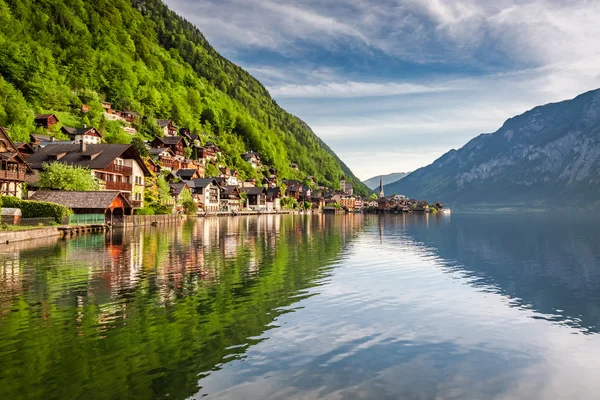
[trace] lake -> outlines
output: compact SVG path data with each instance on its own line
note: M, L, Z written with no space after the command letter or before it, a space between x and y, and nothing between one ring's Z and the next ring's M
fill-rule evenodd
M299 215L197 219L178 226L154 227L84 236L66 241L52 239L0 247L0 399L319 399L559 399L596 398L600 390L600 218L586 215L558 215L545 213L456 214L450 216L394 215L305 216Z

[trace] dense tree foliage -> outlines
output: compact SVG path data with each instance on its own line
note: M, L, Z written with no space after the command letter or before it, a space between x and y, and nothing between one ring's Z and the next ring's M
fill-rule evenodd
M148 117L135 128L147 139L161 134L154 123L155 118L172 119L175 123L201 135L204 141L213 140L223 149L226 164L239 170L242 176L251 177L255 174L239 156L246 150L260 151L264 162L277 168L284 177L302 179L310 175L315 176L320 184L336 187L343 175L354 184L357 193L366 194L367 190L325 144L301 120L280 108L262 85L245 71L218 54L194 26L172 12L159 0L103 0L93 1L71 0L0 0L0 124L8 126L14 139L23 140L34 130L33 117L36 112L58 112L59 118L99 127L108 143L131 142L131 136L124 133L120 122L104 120L100 101L110 101L116 109L134 110ZM299 165L299 172L289 168L292 161ZM85 114L81 112L82 103L90 109Z
M89 169L75 166L71 166L63 163L55 162L49 164L45 164L41 173L38 185L40 189L45 189L71 191L92 191L100 189L100 185L97 179L94 177Z

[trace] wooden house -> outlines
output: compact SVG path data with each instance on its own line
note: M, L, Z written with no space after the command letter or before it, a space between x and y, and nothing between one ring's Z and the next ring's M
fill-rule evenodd
M27 176L33 175L33 171L26 162L16 145L11 140L5 128L0 127L0 195L7 196L14 196L20 198L22 197L23 185Z
M78 144L55 144L40 148L37 152L29 156L28 163L35 170L42 170L44 165L53 162L58 162L70 165L89 168L94 176L102 183L106 190L117 190L122 192L134 208L143 207L143 198L145 177L150 175L150 172L138 153L131 145L111 144L88 144L82 142Z
M237 185L227 185L221 187L220 200L220 209L224 211L230 211L235 212L239 211L241 202L240 190Z
M196 179L186 182L192 191L200 208L207 212L219 211L220 203L220 190L219 186L215 180L211 178L204 178L200 179Z
M267 190L263 187L244 187L240 189L241 194L246 192L247 198L246 208L253 210L266 210L266 202Z
M164 136L177 136L178 134L178 128L171 120L167 120L157 119L157 123L159 127L163 132Z
M184 138L180 136L164 136L166 137L155 138L151 143L151 147L156 148L170 148L176 156L184 157L185 151L184 151L187 146L187 144Z
M57 117L53 114L41 114L35 116L34 121L36 126L46 128L46 129L50 128L55 125L59 122Z
M88 127L84 125L82 128L61 127L61 132L69 136L70 140L75 143L79 143L82 141L88 144L97 144L101 143L102 135L98 130L92 127Z
M104 214L106 223L115 224L122 223L124 215L131 215L133 211L132 205L122 192L118 191L37 191L29 196L30 200L49 202L59 204L73 210L74 214Z

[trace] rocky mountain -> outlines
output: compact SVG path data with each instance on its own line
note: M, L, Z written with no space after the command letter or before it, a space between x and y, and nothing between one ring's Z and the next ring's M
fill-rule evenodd
M540 106L506 121L499 130L491 134L481 134L458 150L451 150L431 164L416 171L400 181L385 186L386 193L398 193L412 197L445 202L452 207L469 206L509 206L535 208L540 207L548 208L576 206L591 206L599 202L600 186L600 90L594 90L578 96L571 100Z
M392 173L382 176L383 184L386 185L393 183L407 176L411 172L400 172L396 173ZM380 184L380 176L378 175L363 181L363 182L369 189L374 190L378 188Z

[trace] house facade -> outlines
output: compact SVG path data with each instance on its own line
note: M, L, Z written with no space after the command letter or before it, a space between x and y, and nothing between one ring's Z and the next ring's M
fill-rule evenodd
M31 176L33 172L26 162L16 146L9 137L6 129L0 126L0 195L5 196L14 196L22 199L23 189L23 185L27 176Z
M266 200L267 192L264 187L242 187L239 192L246 193L247 198L246 203L246 208L253 210L261 211L266 210Z
M102 137L101 133L96 129L92 127L72 128L63 126L61 129L62 132L69 136L70 140L75 143L79 143L82 141L88 144L100 144Z
M120 191L135 209L143 206L145 183L145 177L150 175L148 168L134 148L130 145L110 144L87 144L83 142L78 144L59 144L51 145L41 148L29 157L28 162L34 170L42 171L44 165L54 162L58 162L70 165L89 168L91 172L101 183L106 191Z
M212 212L219 211L220 205L220 190L219 186L215 180L210 178L204 178L200 179L196 179L186 182L193 191L194 196L198 206L206 212Z
M46 128L46 129L50 128L55 125L59 122L57 117L53 114L41 114L35 116L34 121L36 126Z
M165 120L157 119L157 123L163 132L164 136L177 136L178 132L178 127L170 120Z

